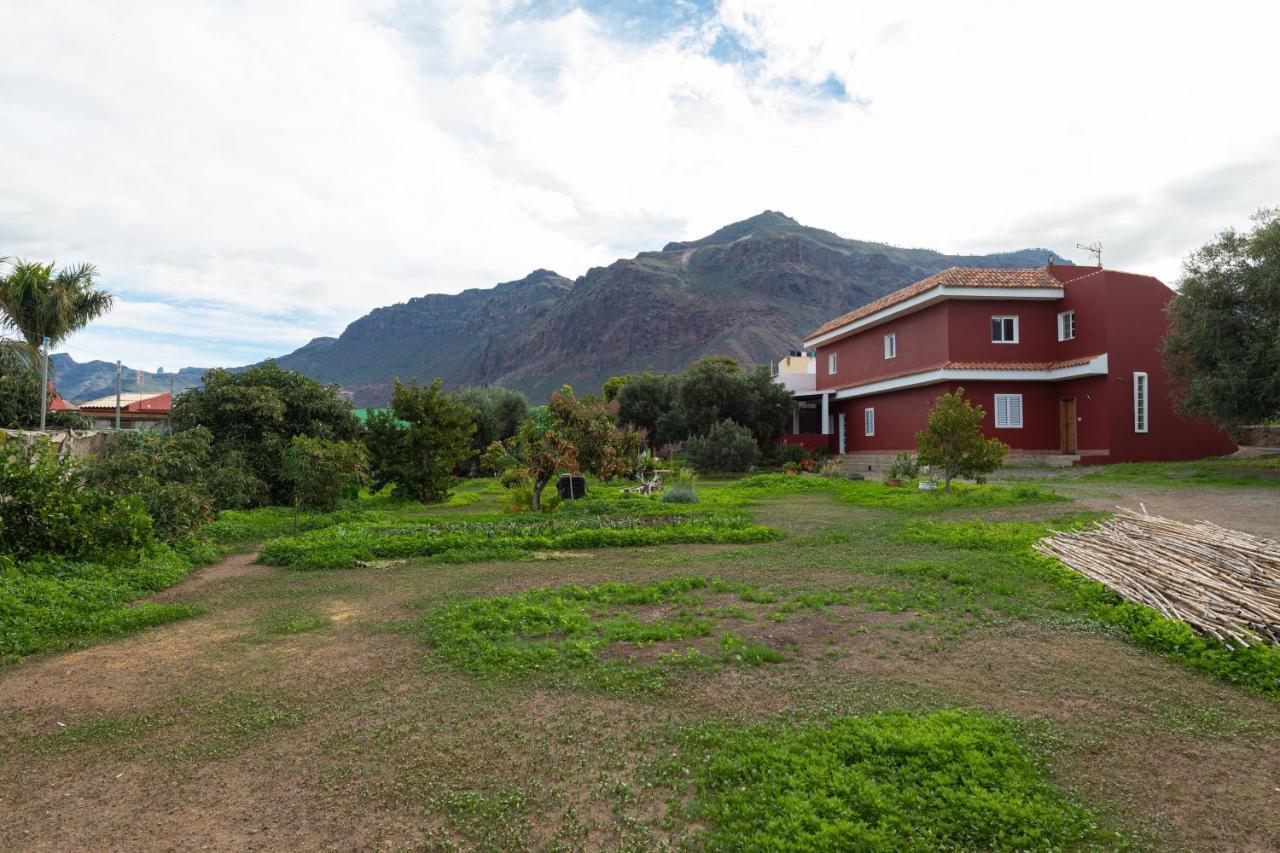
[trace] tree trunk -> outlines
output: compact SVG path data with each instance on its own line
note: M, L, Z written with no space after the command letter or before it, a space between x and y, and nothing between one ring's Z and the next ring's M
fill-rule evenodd
M950 484L952 477L951 471L946 471L944 474L944 490L945 494L950 495Z
M541 512L541 494L543 490L549 482L549 480L539 480L534 482L532 494L532 510L536 512Z

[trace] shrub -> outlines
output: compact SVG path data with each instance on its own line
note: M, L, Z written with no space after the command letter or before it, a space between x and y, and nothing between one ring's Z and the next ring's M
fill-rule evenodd
M371 413L366 442L369 451L375 490L393 484L396 496L427 503L438 503L447 500L456 481L455 468L472 454L471 442L476 430L472 411L441 391L442 381L438 379L429 386L419 387L415 381L407 385L396 380L390 410Z
M692 471L680 470L675 475L672 482L661 494L660 499L663 503L680 504L691 504L700 502L695 487L697 476Z
M339 499L345 495L355 498L359 489L367 480L366 454L363 446L355 442L332 441L299 435L293 438L283 460L285 474L292 486L294 506L328 513L337 508Z
M909 480L915 480L919 473L919 464L913 456L906 452L899 452L887 473L890 478Z
M50 442L42 440L30 446L14 445L0 448L0 551L18 562L36 557L61 556L82 559L101 556L117 550L139 546L152 539L152 523L139 497L112 494L96 487L84 487L81 482L82 468L73 461L60 459Z
M250 474L265 485L265 491L252 487L251 481L236 478L241 500L263 496L260 502L291 503L293 485L284 473L283 456L294 436L301 435L329 440L355 440L360 424L351 412L350 404L338 396L338 385L326 386L295 371L282 370L271 361L236 373L216 368L204 374L202 387L185 391L174 400L173 423L180 432L200 426L207 427L212 437L212 458L222 461L236 456Z
M167 541L176 541L190 536L213 518L213 507L208 486L212 437L206 428L196 428L173 436L155 433L123 434L107 445L100 457L85 464L84 481L89 486L122 496L137 496L142 500L151 518L156 535Z
M726 419L712 426L705 435L690 439L684 445L685 455L698 471L741 472L749 470L759 457L759 449L749 429Z
M774 446L774 456L776 460L780 465L784 465L789 462L798 466L803 462L810 459L810 454L803 446L785 442L780 442Z

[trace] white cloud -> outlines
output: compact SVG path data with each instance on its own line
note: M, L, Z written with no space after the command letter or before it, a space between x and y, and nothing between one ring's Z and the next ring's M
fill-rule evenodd
M1026 2L985 4L726 0L704 20L620 31L606 14L571 8L552 13L513 1L357 4L334 0L24 3L2 0L7 45L0 61L0 254L98 263L106 285L125 295L119 310L70 342L77 357L127 358L137 366L244 362L331 333L378 304L517 278L539 266L573 276L622 254L696 236L768 207L849 236L957 251L985 251L1044 243L1071 256L1075 241L1102 240L1110 263L1173 277L1181 256L1227 224L1243 224L1254 207L1280 201L1280 96L1269 82L1270 39L1280 14L1262 3L1222 2L1208 15L1198 3L1077 3L1058 14ZM833 79L845 88L847 100L821 97Z

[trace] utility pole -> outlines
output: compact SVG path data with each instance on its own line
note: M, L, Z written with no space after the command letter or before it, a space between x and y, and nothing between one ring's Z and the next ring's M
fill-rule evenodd
M50 341L49 336L43 336L42 341L42 371L41 394L40 429L42 430L46 429L48 404L48 352Z
M115 428L118 432L121 427L121 361L117 360L116 393L115 422Z

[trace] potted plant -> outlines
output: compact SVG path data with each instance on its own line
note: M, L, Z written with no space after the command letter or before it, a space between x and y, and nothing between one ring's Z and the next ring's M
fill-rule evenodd
M886 476L886 484L893 486L900 486L904 480L912 480L917 477L919 468L916 460L910 453L900 452L888 470Z

